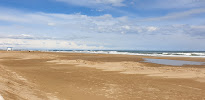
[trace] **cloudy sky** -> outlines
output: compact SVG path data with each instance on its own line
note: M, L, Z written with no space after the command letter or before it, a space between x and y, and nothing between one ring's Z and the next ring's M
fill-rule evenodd
M17 49L72 49L82 49L89 50L104 49L135 50L205 50L205 0L0 0L0 49L4 49L7 47L13 47Z

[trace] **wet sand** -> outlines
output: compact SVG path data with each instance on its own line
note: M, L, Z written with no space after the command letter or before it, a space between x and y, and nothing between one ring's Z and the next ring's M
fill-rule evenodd
M91 54L69 53L40 52L14 51L9 52L5 51L0 51L0 95L3 96L5 100L143 100L183 100L205 100L205 65L195 65L173 66L164 65L142 62L144 57L145 58L166 59L205 62L205 58L171 57L159 57L139 56L123 55L101 54Z

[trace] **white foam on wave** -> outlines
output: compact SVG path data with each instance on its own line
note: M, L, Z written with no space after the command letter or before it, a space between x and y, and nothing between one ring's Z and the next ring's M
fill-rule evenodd
M80 53L85 53L100 54L119 54L130 55L134 55L149 56L160 56L175 57L204 57L205 59L205 52L184 52L186 53L182 52L160 52L162 53L156 52L150 52L152 53L148 52L137 52L135 53L127 51L85 51L81 50L83 51L55 51L58 52L65 52Z

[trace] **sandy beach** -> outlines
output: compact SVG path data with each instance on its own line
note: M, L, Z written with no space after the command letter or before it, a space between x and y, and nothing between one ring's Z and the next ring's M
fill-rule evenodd
M36 51L32 52L24 51L0 51L0 95L6 100L205 100L205 65L193 65L173 66L143 62L143 58L163 59L205 62L205 58L187 57L161 57L147 56L125 55L103 54L93 54L71 53L49 52L40 52Z

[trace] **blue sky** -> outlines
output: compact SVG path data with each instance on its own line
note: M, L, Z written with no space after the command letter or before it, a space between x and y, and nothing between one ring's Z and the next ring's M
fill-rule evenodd
M0 0L0 49L4 49L7 47L13 47L17 49L80 49L91 50L100 49L107 50L105 49L140 50L205 50L205 0Z

